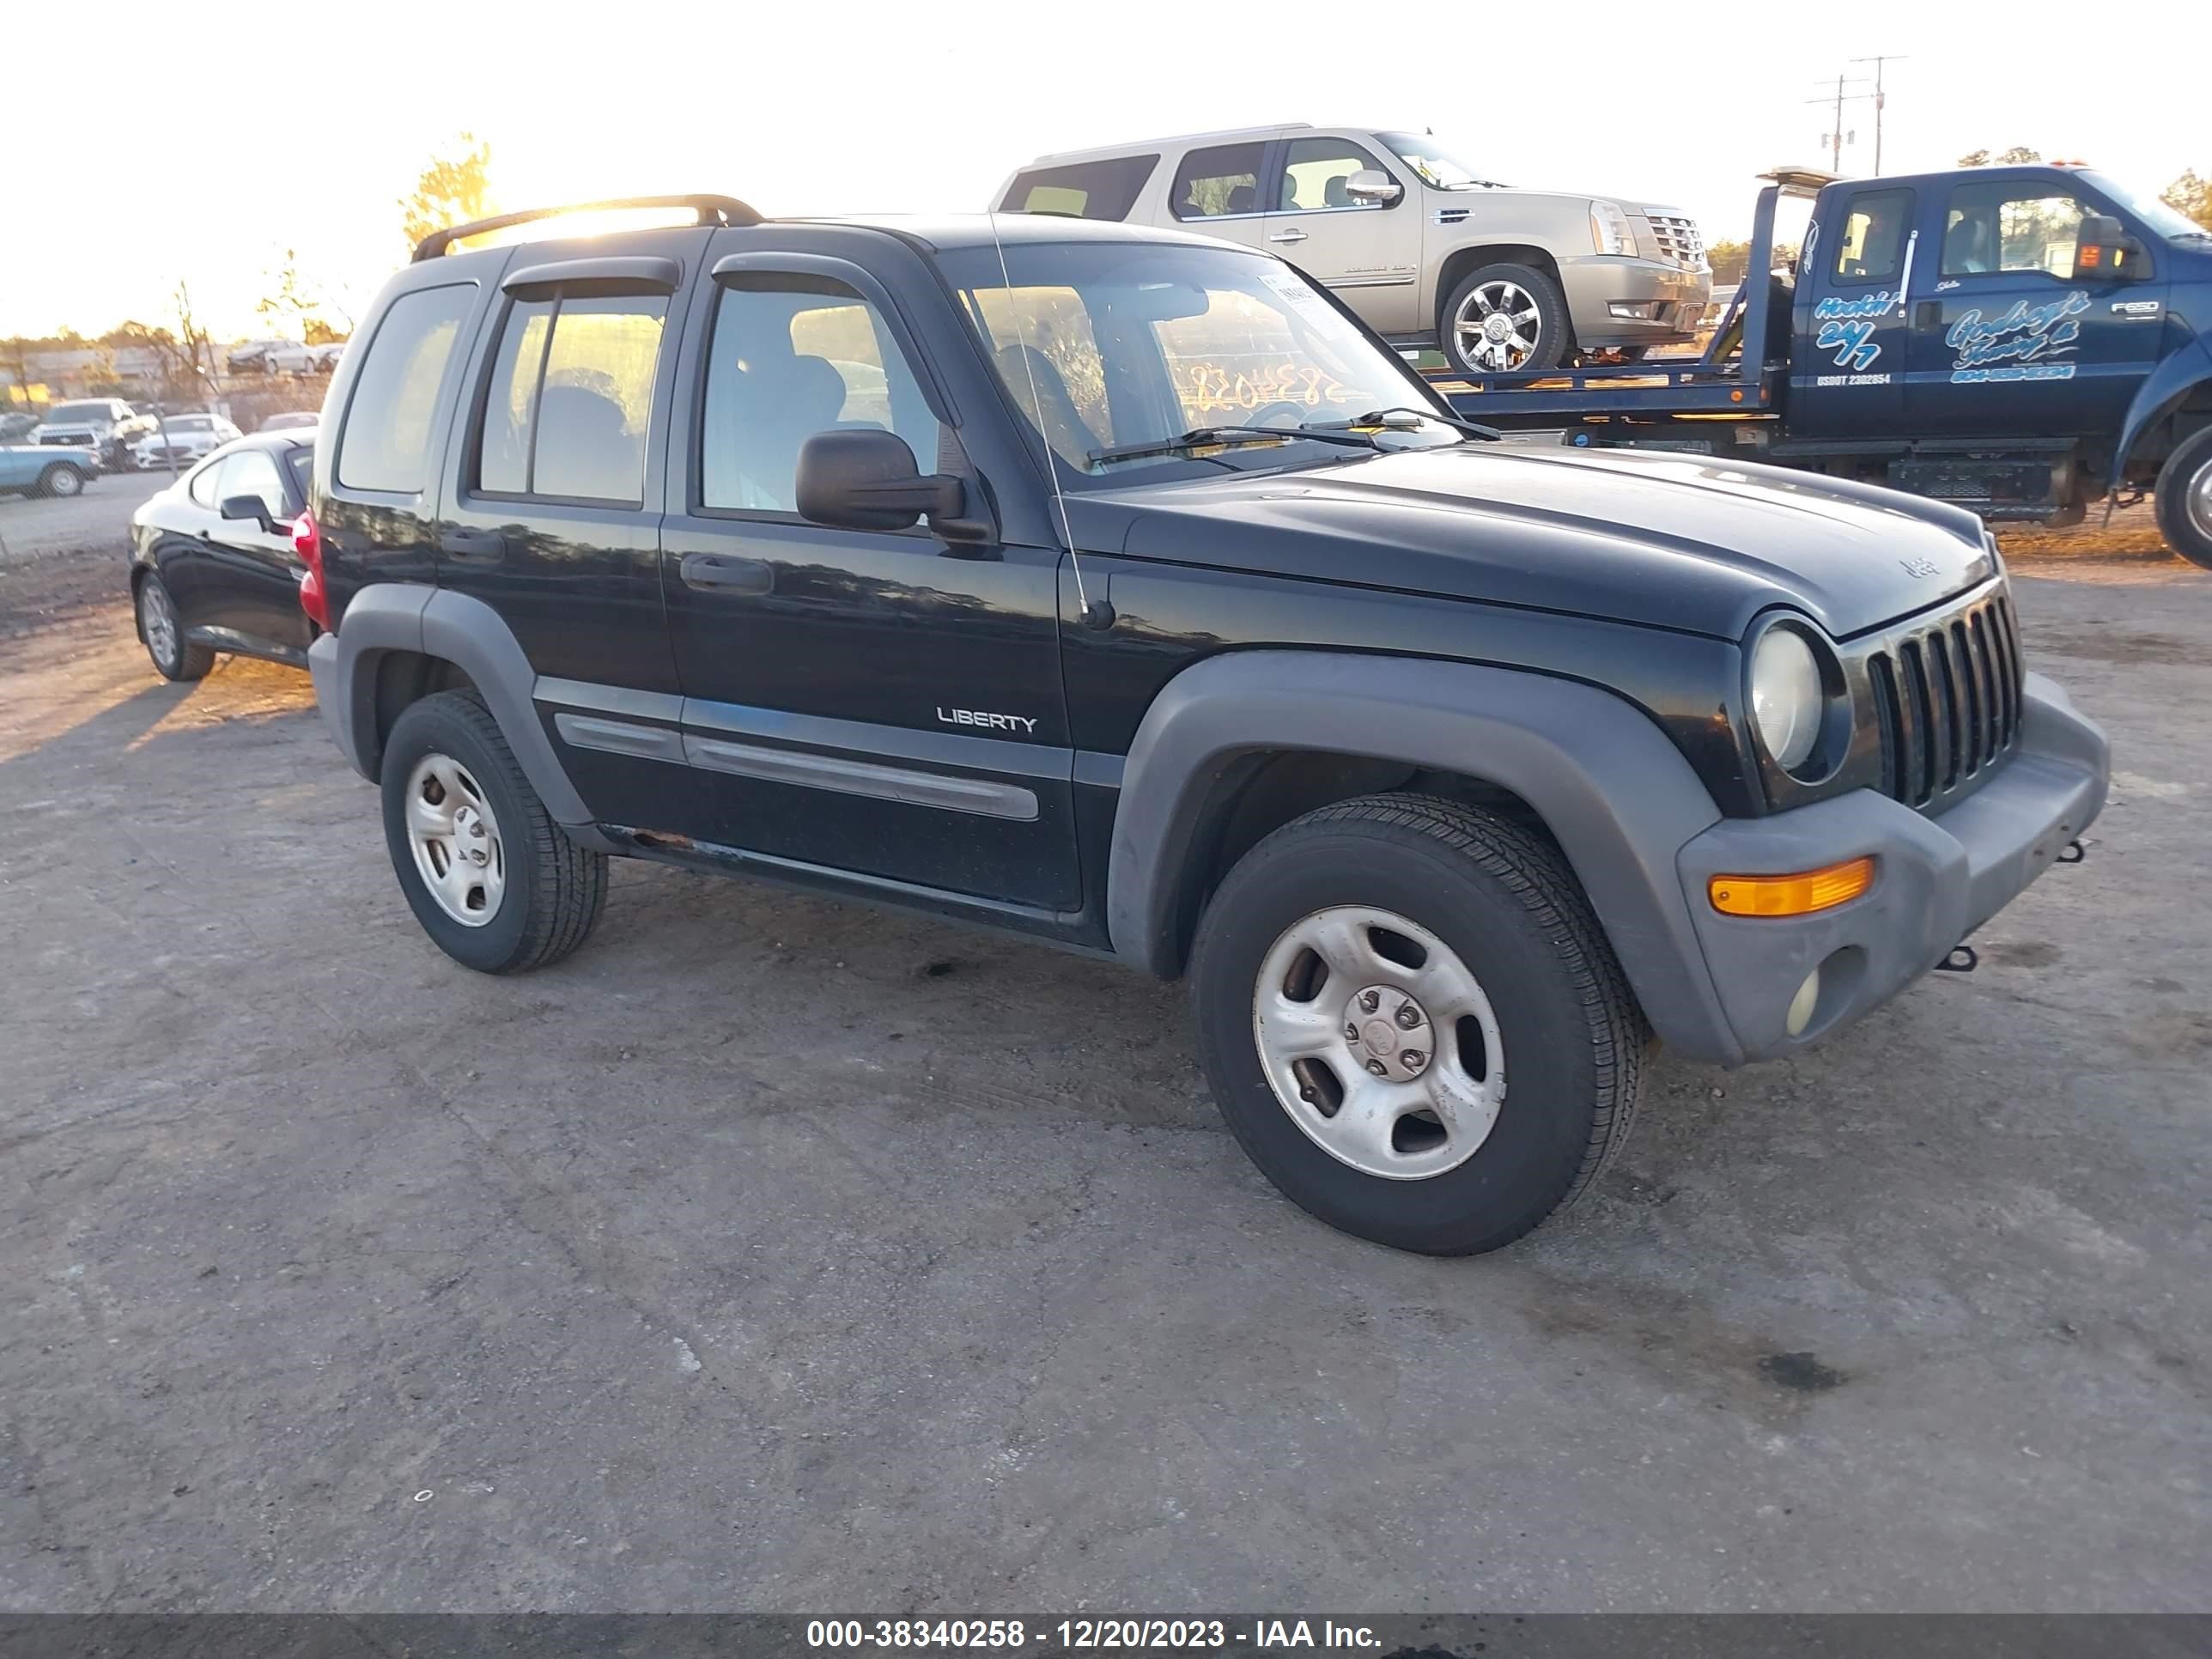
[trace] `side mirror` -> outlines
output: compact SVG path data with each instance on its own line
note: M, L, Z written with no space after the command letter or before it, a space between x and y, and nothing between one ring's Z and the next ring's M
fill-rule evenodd
M796 506L801 516L817 524L846 529L892 531L911 527L922 517L957 519L965 501L963 481L950 475L921 475L910 447L896 434L877 428L819 432L805 439L800 448L796 475Z
M1399 199L1404 194L1401 187L1380 169L1363 168L1351 174L1346 180L1346 191L1353 202L1376 205L1386 205Z
M249 494L222 498L219 508L221 517L227 520L254 521L266 533L277 534L277 526L261 498Z
M2126 231L2119 220L2113 216L2090 214L2082 216L2078 232L2075 270L2076 276L2097 276L2122 281L2149 275L2147 250L2141 240Z

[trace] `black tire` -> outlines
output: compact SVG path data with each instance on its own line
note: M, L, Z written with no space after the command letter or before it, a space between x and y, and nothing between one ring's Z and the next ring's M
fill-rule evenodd
M1435 797L1382 794L1315 811L1271 834L1237 864L1206 904L1191 967L1201 1062L1225 1119L1254 1163L1286 1196L1334 1227L1377 1243L1431 1255L1480 1254L1511 1243L1585 1191L1626 1139L1640 1094L1649 1031L1612 951L1566 862L1547 841L1492 813ZM1253 1012L1259 971L1277 939L1301 920L1334 905L1376 906L1419 924L1458 955L1480 981L1496 1014L1509 1088L1486 1139L1458 1165L1425 1179L1401 1180L1360 1171L1322 1148L1279 1103L1259 1055Z
M166 679L178 682L198 681L210 671L217 653L212 647L187 641L173 603L158 575L150 572L141 579L133 597L138 632L154 667ZM165 608L169 622L167 650L157 643L161 630L149 625L149 614L156 607Z
M407 707L393 726L380 767L384 824L390 858L410 908L431 939L452 958L482 973L513 974L547 966L566 957L584 942L604 909L607 879L607 857L578 846L551 819L480 696L471 690L432 695ZM416 763L431 753L446 755L464 767L483 793L498 827L505 873L505 891L489 921L474 927L448 917L417 870L407 824L407 787Z
M2212 427L2206 427L2186 439L2174 449L2160 471L2155 488L2155 514L2164 539L2175 552L2202 568L2212 570ZM2191 495L2203 498L2197 510L2191 512Z
M57 464L47 467L40 473L38 483L38 494L51 498L69 498L80 494L90 480L74 465Z
M1469 273L1454 288L1439 312L1439 344L1451 369L1468 375L1502 372L1495 366L1487 366L1463 355L1455 321L1476 290L1490 284L1511 283L1534 299L1538 314L1534 349L1512 372L1531 372L1557 368L1575 347L1567 302L1557 281L1542 270L1519 264L1502 263L1483 266Z

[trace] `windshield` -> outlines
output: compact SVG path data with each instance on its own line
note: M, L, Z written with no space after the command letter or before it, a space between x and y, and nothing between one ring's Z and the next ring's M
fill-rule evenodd
M1446 149L1432 135L1379 134L1382 142L1433 189L1449 190L1497 187L1497 182L1480 174Z
M2154 234L2167 239L2204 240L2212 233L2154 194L2136 191L2106 175L2086 172L2083 176L2122 207L2143 221Z
M104 422L112 419L112 407L105 402L76 402L51 406L45 414L45 421L48 425Z
M1101 452L1165 443L1200 428L1229 427L1283 430L1287 441L1206 453L1206 462L1247 471L1337 459L1349 452L1294 436L1300 423L1339 423L1383 408L1441 411L1424 383L1290 268L1273 259L1220 248L1135 241L1007 246L1004 276L997 251L988 247L948 254L942 259L1014 403L1043 433L1071 487L1083 487L1154 467L1189 467L1188 453L1118 457ZM1437 420L1422 420L1377 437L1379 447L1423 447L1460 441L1460 434Z

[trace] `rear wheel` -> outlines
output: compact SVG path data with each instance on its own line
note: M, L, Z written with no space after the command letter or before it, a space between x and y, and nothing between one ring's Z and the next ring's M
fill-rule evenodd
M1544 370L1561 363L1572 343L1567 304L1558 283L1544 270L1523 264L1503 263L1478 268L1460 282L1445 303L1440 331L1441 345L1450 366L1460 373L1474 374Z
M384 819L389 855L410 906L434 943L455 960L479 971L502 975L546 966L569 954L586 939L605 906L607 859L575 845L553 822L477 692L442 692L411 704L396 722L381 764Z
M1648 1035L1610 948L1564 859L1545 840L1497 816L1435 797L1369 796L1319 810L1274 832L1236 866L1207 904L1191 970L1203 1064L1224 1115L1254 1162L1291 1199L1334 1226L1381 1243L1435 1255L1474 1254L1508 1244L1584 1191L1625 1138L1638 1096Z
M87 482L86 476L76 467L66 464L57 464L44 470L39 479L40 493L48 497L63 498L73 497L82 493Z
M149 573L141 580L136 597L138 629L155 668L166 678L175 682L201 679L210 669L216 653L211 647L187 641L172 599L158 574Z
M2174 551L2203 568L2212 569L2212 427L2204 428L2187 439L2173 451L2160 471L2155 487L2155 512L2163 537Z

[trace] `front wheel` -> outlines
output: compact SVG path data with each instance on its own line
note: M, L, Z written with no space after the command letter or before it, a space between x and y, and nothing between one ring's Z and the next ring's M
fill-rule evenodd
M2155 487L2155 513L2164 538L2175 551L2202 568L2212 570L2212 427L2204 428L2188 438L2172 453L2160 472Z
M1541 270L1514 263L1480 267L1464 278L1448 298L1442 314L1441 344L1451 368L1466 374L1540 371L1559 366L1571 349L1572 339L1566 299L1555 279Z
M1287 1197L1338 1229L1397 1248L1437 1255L1478 1254L1510 1243L1584 1191L1624 1139L1638 1097L1648 1035L1638 1007L1571 870L1547 841L1498 816L1440 798L1385 794L1316 810L1267 837L1234 867L1206 906L1191 969L1202 1062L1224 1116L1254 1162Z
M87 483L86 476L73 465L64 464L50 466L42 472L39 480L39 491L46 497L68 498L80 495Z
M471 690L440 693L408 706L395 724L380 767L384 823L391 861L411 909L434 944L456 960L481 972L504 975L550 965L577 949L592 931L605 905L607 859L576 845L550 817L479 696Z

